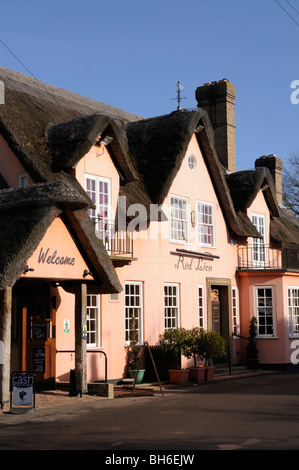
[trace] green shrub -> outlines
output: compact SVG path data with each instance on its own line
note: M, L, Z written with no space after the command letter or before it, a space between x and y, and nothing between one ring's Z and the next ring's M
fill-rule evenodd
M187 330L181 327L182 328L170 329L166 330L163 334L159 335L159 342L162 348L166 351L172 352L175 358L176 362L176 368L180 370L180 359L186 342L187 336Z

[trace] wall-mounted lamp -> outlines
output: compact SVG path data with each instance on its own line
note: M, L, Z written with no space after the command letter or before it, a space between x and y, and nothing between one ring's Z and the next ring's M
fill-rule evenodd
M92 273L86 269L85 269L83 273L83 277L85 277L89 275L92 276Z
M29 268L29 267L27 264L23 272L25 274L28 272L33 272L34 270L34 268Z

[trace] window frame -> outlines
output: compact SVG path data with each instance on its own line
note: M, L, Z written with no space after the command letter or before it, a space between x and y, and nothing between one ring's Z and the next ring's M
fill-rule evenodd
M207 329L206 328L206 321L205 302L205 296L204 285L200 284L199 286L198 284L198 322L199 328ZM200 295L200 291L201 289L201 293Z
M138 319L138 345L142 345L144 340L143 335L143 314L144 310L143 301L143 281L125 281L124 286L124 305L125 327L125 345L130 347L129 331L130 333L129 322L130 319L127 313L130 307L132 309L139 308ZM128 296L126 292L128 286L139 286L139 305L134 305L135 302L133 302L133 305L126 305L126 300L129 296L131 299L131 292Z
M292 338L297 338L299 337L299 286L289 286L288 289L288 311L289 331L289 336ZM295 290L296 290L298 291L297 298L297 305L294 305L294 298L290 296L290 292ZM298 332L294 332L294 323L293 318L294 316L298 317L297 322L298 328ZM293 315L292 309L293 309L296 308L298 312L296 315Z
M238 336L240 333L240 320L239 309L238 290L236 286L233 286L232 289L232 327L233 333L237 334ZM236 339L238 338L234 336L232 336Z
M29 184L29 178L27 173L20 173L22 174L18 174L18 187L27 187Z
M216 238L215 231L216 233L215 224L215 205L212 203L199 200L197 200L196 203L196 229L197 245L202 247L206 247L215 248L215 242ZM199 209L200 206L206 207L210 207L212 210L212 214L208 214L212 218L212 222L211 224L205 223L200 222L200 214L203 214L203 212L200 212ZM212 227L212 241L211 243L207 243L203 242L202 241L200 236L208 236L202 232L199 233L200 226L201 227Z
M276 336L276 315L275 292L275 286L255 286L255 315L257 319L257 338L271 338ZM272 320L272 333L260 333L260 328L263 327L267 328L266 322L265 320L265 325L261 325L260 321L262 317L260 313L259 309L263 308L265 309L270 307L266 305L262 306L263 305L258 305L259 296L258 295L258 290L264 290L264 300L270 297L265 296L265 290L271 290L271 296L272 302L271 306L272 314L271 312ZM266 320L266 314L262 316L264 316Z
M265 237L266 223L266 219L264 214L258 213L253 212L251 215L251 219L252 223L261 235L262 235L263 239L255 238L252 239L252 263L254 268L265 267L266 263ZM262 226L260 223L261 219L263 221ZM255 260L255 253L258 256ZM258 219L255 223L254 218Z
M189 200L187 197L179 196L172 194L169 196L170 204L170 240L172 243L185 244L189 244L190 231L189 227L190 223L189 208ZM186 219L180 218L175 218L173 214L174 210L185 211L186 215ZM182 201L186 204L185 208L178 208L173 206L172 200ZM184 229L186 233L185 239L181 238L177 238L173 235L175 235L175 231L184 233ZM174 229L174 222L178 222L181 226ZM185 223L185 228L184 226Z
M180 327L180 284L178 283L174 283L166 282L163 286L163 290L164 312L164 329L165 331L171 329L176 329ZM166 295L165 288L175 288L176 292L175 296L167 294ZM172 305L168 302L166 305L166 299L170 299L171 298L175 298L176 300L176 305ZM175 315L173 316L166 315L167 311L167 309L174 309L175 311ZM172 321L173 318L174 320L174 325L168 326L167 327L167 322L168 320Z
M87 293L87 338L86 345L87 349L93 349L101 347L101 298L100 294L93 294ZM90 322L93 320L89 318L91 309L96 310L95 317L95 330L90 329ZM92 331L94 331L96 342L89 342L89 336L91 335ZM96 298L96 305L89 304L89 300L93 297Z
M94 203L96 207L95 209L88 209L89 216L90 216L94 223L97 236L102 239L107 249L111 249L111 242L112 232L111 228L112 206L112 202L111 179L101 176L89 174L85 174L85 191L90 198ZM100 194L99 187L100 183L107 184L107 196L108 200L107 204L100 204ZM101 222L99 219L100 213L104 206L107 210L107 214L103 218ZM95 182L95 190L87 188L87 181L89 180ZM102 221L104 227L108 227L108 236L106 235L107 229L103 232L104 231L99 230L99 226ZM90 193L95 193L95 198ZM105 233L105 236L102 234Z

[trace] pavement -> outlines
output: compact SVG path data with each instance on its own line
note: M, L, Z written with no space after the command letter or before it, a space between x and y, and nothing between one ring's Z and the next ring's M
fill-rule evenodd
M102 400L111 400L110 398L102 397L96 395L86 394L82 394L82 396L70 396L68 391L60 390L51 390L47 391L40 391L35 394L35 411L48 408L52 408L62 406L62 407L80 404ZM161 394L168 391L183 388L191 388L195 386L202 387L213 382L206 382L202 384L197 384L189 383L185 386L166 383L161 383L161 389L158 383L144 383L135 387L133 392L131 388L127 387L116 386L114 390L114 400L119 399L124 399L129 401L132 397L137 398L135 397L153 396L157 394ZM226 380L233 380L276 373L272 371L262 371L236 373L229 375L215 376L214 381L215 383ZM0 414L7 414L9 410L9 404L2 409L0 409Z
M116 387L114 399L84 394L80 397L70 397L67 391L56 390L36 393L36 411L25 414L12 414L9 410L0 414L0 450L93 450L102 451L101 459L112 458L116 452L131 451L128 455L134 455L140 451L140 463L145 461L142 452L146 451L155 457L167 450L164 456L173 451L181 455L189 454L190 449L195 451L194 455L200 460L201 450L299 450L299 373L255 372L216 377L214 381L198 385L190 383L186 386L178 386L167 383L162 384L164 398L157 383L141 385L132 390Z

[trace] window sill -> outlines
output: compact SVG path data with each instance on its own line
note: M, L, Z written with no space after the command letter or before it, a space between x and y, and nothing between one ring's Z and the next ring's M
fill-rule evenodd
M259 340L266 340L271 339L275 340L276 338L276 340L280 339L279 337L272 335L274 336L270 336L271 335L267 336L256 336L256 339Z

